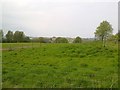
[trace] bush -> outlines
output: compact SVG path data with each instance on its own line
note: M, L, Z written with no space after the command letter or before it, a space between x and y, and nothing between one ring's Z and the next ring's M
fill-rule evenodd
M68 43L68 40L65 38L59 37L57 38L56 38L54 42L57 43Z
M76 37L74 41L72 42L75 43L81 43L82 41L83 40L79 37Z

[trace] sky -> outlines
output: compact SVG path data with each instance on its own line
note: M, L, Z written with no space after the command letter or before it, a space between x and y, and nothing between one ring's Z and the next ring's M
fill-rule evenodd
M120 32L120 2L119 0L118 7L118 17L119 15L118 20L118 29Z
M2 15L2 24L0 24L0 28L2 28L5 34L6 34L8 30L10 30L14 32L18 30L20 31L24 31L27 36L36 37L52 37L54 36L59 37L57 36L66 37L74 37L79 36L83 38L92 38L94 37L94 33L96 29L103 20L106 20L112 25L113 29L113 33L117 33L118 31L118 0L3 0L2 2L2 6L0 5L2 8L0 11L2 11L0 15L1 17Z

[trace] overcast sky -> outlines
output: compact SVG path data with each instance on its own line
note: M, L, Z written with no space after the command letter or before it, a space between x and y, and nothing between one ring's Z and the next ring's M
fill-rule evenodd
M94 37L94 33L96 29L96 28L103 20L107 20L112 26L114 30L112 31L115 33L119 32L118 31L118 0L3 0L2 5L2 27L0 24L0 28L4 28L3 29L5 33L9 30L15 31L17 30L24 31L26 35L31 36L37 37L41 36L48 37L56 36L73 37L79 36L85 38L90 38Z

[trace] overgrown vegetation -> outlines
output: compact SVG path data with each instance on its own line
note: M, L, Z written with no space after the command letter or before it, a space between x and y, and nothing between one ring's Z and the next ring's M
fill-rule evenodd
M101 46L100 42L85 42L87 43L75 44L70 44L66 43L62 44L53 44L33 43L33 44L33 48L30 47L32 43L24 43L26 44L18 43L14 44L11 43L11 47L14 48L12 52L7 50L3 51L3 77L2 75L3 88L47 88L98 88L114 88L118 87L118 49L117 44L111 43L110 42L106 44L108 46L106 47L101 47ZM3 48L7 48L9 47L10 43L6 44L3 43ZM21 47L22 45L28 47L23 49L22 48L18 48L16 47Z

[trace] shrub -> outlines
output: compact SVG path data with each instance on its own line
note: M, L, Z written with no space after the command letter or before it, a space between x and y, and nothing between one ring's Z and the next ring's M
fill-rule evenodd
M75 43L81 43L82 41L83 40L79 37L76 37L74 41L72 42Z
M65 38L59 37L57 38L56 38L54 42L57 43L68 43L68 40Z

